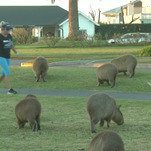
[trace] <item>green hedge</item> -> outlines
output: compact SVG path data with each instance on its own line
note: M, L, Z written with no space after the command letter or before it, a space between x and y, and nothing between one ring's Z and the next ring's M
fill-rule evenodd
M151 46L145 46L147 47L143 47L140 51L139 56L151 56Z
M101 34L103 38L104 39L111 38L115 35L113 34L122 34L134 32L149 32L150 34L151 30L151 24L103 24L99 26L96 26L96 34Z

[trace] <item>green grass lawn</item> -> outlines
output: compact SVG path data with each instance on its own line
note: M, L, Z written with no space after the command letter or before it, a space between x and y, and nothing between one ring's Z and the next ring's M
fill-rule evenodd
M0 144L0 151L30 151L28 150L36 151L76 151L84 149L86 151L91 140L97 134L91 134L90 129L90 123L88 115L86 109L86 103L88 98L74 98L58 97L42 96L38 96L38 100L39 100L42 106L41 123L41 131L33 133L27 123L24 129L19 130L16 121L14 110L16 104L26 96L24 95L4 95L0 94ZM117 126L115 123L111 122L109 130L112 130L118 133L122 138L125 144L125 151L149 151L149 148L151 148L151 142L150 144L151 137L150 133L151 129L151 120L147 118L151 117L151 109L150 111L151 101L117 100L117 104L121 104L122 106L121 110L122 110L124 117L125 124L121 126ZM96 125L97 132L99 132L107 129L105 124L104 128L100 128L99 125Z
M76 69L64 68L57 68L59 69L54 68L50 68L48 74L46 78L47 82L45 82L45 83L41 81L37 83L38 82L35 82L34 74L32 70L32 68L11 67L11 72L12 84L13 88L24 88L45 89L64 89L85 90L101 90L99 91L105 90L114 91L143 92L151 92L151 88L148 84L147 86L147 81L150 81L151 77L151 72L149 71L136 71L136 75L132 78L131 79L121 73L122 74L118 74L115 87L111 89L110 86L109 86L105 83L99 87L97 86L96 73L96 69L82 69L74 68ZM4 81L0 84L0 88L5 88L5 81Z
M90 60L107 59L111 59L117 57L121 55L128 54L133 54L137 56L138 56L139 50L143 47L141 46L129 46L121 47L123 46L117 47L108 47L90 48L33 48L32 46L28 48L18 48L17 51L19 52L20 56L19 60L20 59L33 59L38 56L42 56L47 57L49 62L63 61L72 60ZM12 53L12 57L15 58L16 56L16 55Z

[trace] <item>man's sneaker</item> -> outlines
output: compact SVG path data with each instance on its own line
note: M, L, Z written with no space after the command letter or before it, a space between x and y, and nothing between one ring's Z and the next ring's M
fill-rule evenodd
M6 93L9 94L17 94L17 92L11 88L12 89L8 89L10 90Z
M151 82L147 82L147 84L151 86Z

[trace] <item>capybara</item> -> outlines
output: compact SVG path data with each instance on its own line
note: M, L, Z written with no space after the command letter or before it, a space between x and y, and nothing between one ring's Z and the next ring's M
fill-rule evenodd
M37 130L40 130L40 119L41 109L41 105L37 99L36 96L30 94L28 95L16 105L15 110L15 112L17 120L19 127L19 128L23 128L26 123L29 122L30 125L32 129L32 131L35 131L36 129L36 124L37 126Z
M112 120L119 125L122 125L124 123L124 119L121 111L120 110L121 105L117 106L115 100L113 98L106 94L102 93L98 93L89 97L87 104L87 110L90 117L91 123L91 132L94 133L96 132L95 128L95 124L97 124L100 120L100 126L101 128L104 124L104 120L107 121L107 127L109 127L109 124L111 120Z
M33 70L35 74L35 77L38 79L36 81L38 82L40 78L41 77L44 83L45 81L46 83L45 77L48 70L48 64L47 60L43 57L37 57L34 62L33 65Z
M105 80L108 84L109 86L111 83L111 88L113 88L115 86L116 76L118 72L116 67L115 65L110 63L105 63L107 64L104 64L101 66L97 68L96 74L98 82L98 86L101 86L99 85L104 83Z
M110 62L112 63L117 67L118 71L119 72L123 72L125 76L127 71L128 73L129 71L130 75L129 77L131 78L133 77L135 73L135 69L137 64L137 60L135 56L131 55L124 55L122 56L114 59Z
M91 142L89 146L89 147L88 151L122 151L126 150L124 148L124 144L121 138L117 133L110 131L104 131L100 133L95 137L94 138Z

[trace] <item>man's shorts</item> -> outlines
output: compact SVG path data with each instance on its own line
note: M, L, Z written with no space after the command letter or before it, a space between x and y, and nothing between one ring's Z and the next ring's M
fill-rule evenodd
M6 76L10 75L10 71L9 67L10 63L10 59L4 58L5 57L0 57L0 62L1 70L1 74L2 76Z

